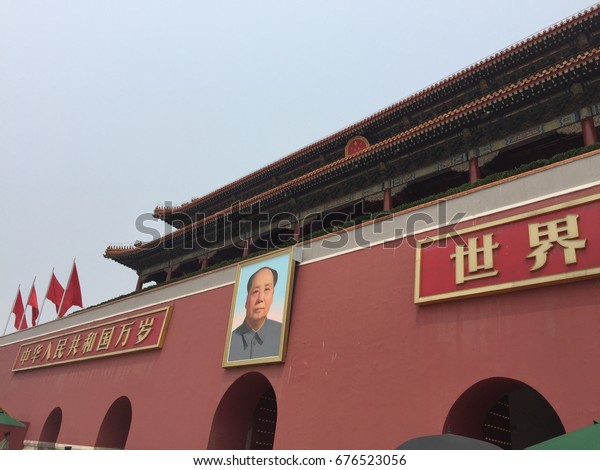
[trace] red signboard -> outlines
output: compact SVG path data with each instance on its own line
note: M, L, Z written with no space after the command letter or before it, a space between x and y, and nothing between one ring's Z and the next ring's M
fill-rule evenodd
M415 303L436 302L470 296L479 295L554 283L571 281L600 275L600 194L552 206L420 241L417 247L415 289Z
M171 306L152 311L139 314L91 326L59 335L44 338L21 345L12 369L14 372L55 365L145 350L162 348L171 313Z

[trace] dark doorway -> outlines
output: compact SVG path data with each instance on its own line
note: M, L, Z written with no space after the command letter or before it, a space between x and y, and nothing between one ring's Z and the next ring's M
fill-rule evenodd
M564 428L555 410L541 394L523 382L507 378L497 377L481 381L466 390L456 401L449 412L442 432L448 432L487 441L506 449L522 449L564 433Z
M106 414L100 427L95 445L96 447L116 449L125 449L132 418L132 409L130 400L127 397L123 396L113 402Z
M276 423L277 415L277 405L275 395L273 388L269 385L259 400L254 410L252 427L249 436L249 442L246 447L253 450L271 450L273 447Z
M62 420L62 411L60 407L55 407L52 411L48 416L45 422L40 435L39 441L47 443L56 443L61 426Z
M269 450L273 448L277 417L277 402L274 390L267 378L258 372L250 372L237 379L228 389L223 396L215 412L207 449L254 449Z

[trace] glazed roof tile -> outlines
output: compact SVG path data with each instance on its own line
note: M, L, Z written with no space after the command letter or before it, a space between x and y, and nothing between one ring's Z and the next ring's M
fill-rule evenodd
M217 220L244 208L278 195L283 194L290 189L315 182L320 177L327 174L343 171L350 165L370 156L392 148L397 144L411 140L431 130L458 119L463 116L491 107L501 102L506 98L514 96L528 89L547 83L552 83L555 78L590 63L600 63L600 48L594 48L530 76L442 114L382 141L374 144L357 153L337 160L248 199L233 208L229 208L215 213L193 223L159 239L136 246L109 246L104 255L109 258L120 258L136 254L155 248L170 238L178 238L188 231Z
M593 16L600 14L600 2L576 14L538 32L431 85L415 93L400 101L385 108L366 118L297 151L262 168L232 182L201 197L195 198L188 202L175 207L158 207L153 211L156 217L161 218L170 213L184 211L200 205L242 184L261 177L270 171L281 167L337 140L354 136L359 130L367 125L382 119L397 111L453 84L485 68L491 67L499 61L532 47L551 36L556 36Z

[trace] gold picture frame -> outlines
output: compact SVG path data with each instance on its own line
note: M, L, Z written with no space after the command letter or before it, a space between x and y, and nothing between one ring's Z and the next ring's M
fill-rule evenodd
M226 368L254 364L281 362L285 361L295 267L294 248L289 248L253 258L238 265L235 287L232 301L226 338L222 366Z

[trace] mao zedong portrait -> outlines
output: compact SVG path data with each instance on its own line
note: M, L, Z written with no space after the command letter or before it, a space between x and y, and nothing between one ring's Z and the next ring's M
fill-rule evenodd
M277 321L267 318L273 301L274 291L278 277L277 271L268 267L263 267L252 274L248 280L247 289L247 296L245 304L245 318L242 324L233 331L230 338L229 361L236 361L275 356L279 355L282 324Z

